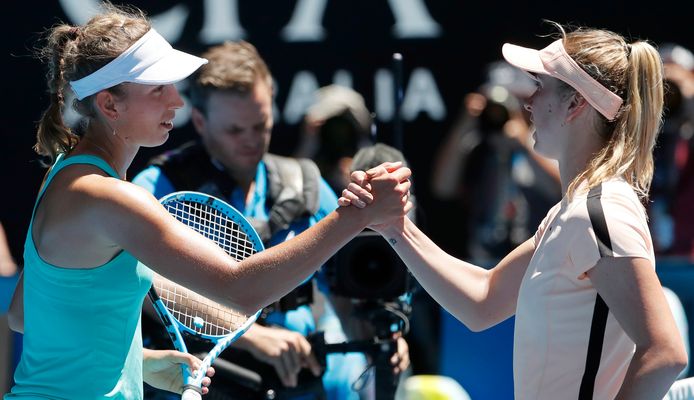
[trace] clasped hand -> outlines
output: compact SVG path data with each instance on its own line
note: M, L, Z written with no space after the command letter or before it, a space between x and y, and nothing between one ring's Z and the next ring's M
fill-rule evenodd
M338 200L338 204L342 207L346 207L352 205L358 208L372 208L378 205L378 212L374 212L375 216L370 221L369 227L378 231L379 226L394 222L400 219L412 209L413 205L409 200L410 194L409 190L411 185L409 179L411 175L411 169L402 166L402 162L387 162L366 171L355 171L351 173L349 186L341 192L341 196Z

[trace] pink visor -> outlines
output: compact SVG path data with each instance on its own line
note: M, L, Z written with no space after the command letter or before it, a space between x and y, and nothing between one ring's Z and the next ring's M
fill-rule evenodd
M502 54L509 63L527 72L546 74L563 81L575 89L599 112L609 120L614 120L623 102L621 98L594 79L586 72L567 54L561 38L540 51L506 43L502 48Z

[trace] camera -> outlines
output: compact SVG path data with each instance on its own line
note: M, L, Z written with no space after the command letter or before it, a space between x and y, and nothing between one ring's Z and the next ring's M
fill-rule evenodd
M331 260L326 266L326 276L331 290L334 294L349 298L361 300L394 301L399 297L409 292L411 284L411 276L405 265L383 237L371 230L365 229L335 254Z

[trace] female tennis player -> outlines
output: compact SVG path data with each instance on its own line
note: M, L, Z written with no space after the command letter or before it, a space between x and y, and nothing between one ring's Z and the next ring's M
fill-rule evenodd
M411 206L407 200L410 171L395 164L385 164L371 171L375 204L365 210L339 209L294 239L236 264L222 249L172 217L149 192L125 181L126 171L140 148L161 145L168 137L176 110L184 104L174 85L207 61L174 49L152 27L142 12L111 7L82 26L58 25L51 30L44 51L49 71L48 81L51 103L39 122L36 150L53 164L40 190L25 243L23 282L18 285L12 310L12 327L24 331L23 353L15 375L15 385L5 398L142 398L143 376L150 384L181 392L180 381L168 382L168 377L181 375L176 363L198 361L181 354L143 351L139 324L142 302L151 284L151 270L227 306L250 314L284 295L311 275L328 257L370 223L381 223L404 214ZM75 92L74 108L85 118L84 133L80 138L66 127L61 116L69 91Z
M488 328L515 314L514 373L515 399L661 399L687 362L687 354L657 276L652 242L643 205L647 198L653 171L652 150L660 127L663 102L663 73L658 52L644 40L628 43L619 35L608 31L582 28L568 33L557 24L562 36L540 51L507 44L502 49L505 60L532 75L538 87L526 105L535 126L535 150L558 161L564 198L550 210L534 236L519 246L490 271L456 259L442 251L408 219L375 227L391 244L429 293L444 307L474 331ZM346 207L362 190L352 184L339 203ZM355 173L353 183L365 184L364 174Z

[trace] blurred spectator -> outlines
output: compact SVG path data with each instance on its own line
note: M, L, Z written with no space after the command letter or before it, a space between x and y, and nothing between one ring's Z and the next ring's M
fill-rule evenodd
M666 84L665 111L663 127L657 140L654 156L655 169L651 192L652 201L649 205L649 213L654 245L658 254L687 255L694 258L694 216L691 212L691 206L694 202L694 138L694 54L682 46L671 43L665 43L659 48L664 64Z
M15 261L10 252L9 246L4 229L0 222L0 277L9 277L15 275L17 272L17 265ZM4 296L4 292L2 295Z
M304 119L300 142L295 157L310 158L317 164L323 177L338 195L349 184L349 174L353 155L361 148L370 144L369 134L371 130L372 118L362 96L351 88L335 85L329 85L318 90L316 94L316 102L308 109Z
M478 91L465 96L463 109L458 120L441 146L433 169L432 188L434 196L441 200L452 200L457 203L455 212L460 213L463 239L456 238L458 244L465 243L466 249L458 249L459 256L472 258L483 264L500 258L533 234L548 209L561 198L558 172L556 164L536 154L532 148L532 134L527 117L522 108L523 101L534 93L535 85L531 78L504 62L496 62L489 65L486 81Z
M11 254L3 226L0 222L0 394L9 391L10 385L10 378L13 371L14 364L12 360L13 350L12 352L13 336L8 327L7 311L16 281L17 265Z

